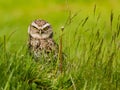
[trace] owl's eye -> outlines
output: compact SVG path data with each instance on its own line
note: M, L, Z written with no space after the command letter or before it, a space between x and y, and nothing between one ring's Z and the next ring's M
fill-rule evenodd
M33 26L33 28L32 26L33 30L39 30L37 28Z
M42 30L47 30L48 28L47 27Z
M31 29L32 33L39 33L39 31L36 27L32 26L31 25Z
M43 29L44 30L48 30L49 28L49 26L48 26Z

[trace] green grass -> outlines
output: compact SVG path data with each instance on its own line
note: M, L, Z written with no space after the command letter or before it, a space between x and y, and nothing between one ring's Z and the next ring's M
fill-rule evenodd
M89 3L82 1L77 0L74 2L71 0L67 5L65 1L53 0L52 1L46 0L46 2L42 1L37 1L31 0L29 4L27 4L27 1L19 0L18 1L12 0L8 0L8 2L1 0L0 3L0 21L1 19L0 25L1 29L0 30L0 53L1 51L0 58L0 90L59 90L119 90L120 88L120 46L120 14L118 8L118 4L114 2L112 5L106 1L105 3L101 5L102 2L96 2L96 8L94 7L95 3L95 0L88 0ZM52 24L54 33L54 39L59 45L60 27L64 25L68 17L69 17L67 24L63 33L63 51L67 56L64 61L65 61L62 75L59 71L59 64L48 63L42 62L35 62L29 54L27 48L27 41L28 37L27 32L27 28L31 21L37 18L42 18L48 21ZM71 13L67 11L70 9ZM75 15L74 19L72 17ZM69 5L69 8L66 6ZM113 10L111 13L111 9Z

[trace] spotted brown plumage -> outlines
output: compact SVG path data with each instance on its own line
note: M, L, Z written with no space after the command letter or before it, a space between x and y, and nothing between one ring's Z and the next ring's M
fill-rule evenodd
M29 38L28 45L30 52L33 56L35 59L40 60L44 58L45 59L51 60L50 59L52 55L52 58L57 58L58 51L58 47L56 43L54 42L53 37L53 33L52 28L50 24L44 20L43 20L38 19L34 21L29 25L28 30Z

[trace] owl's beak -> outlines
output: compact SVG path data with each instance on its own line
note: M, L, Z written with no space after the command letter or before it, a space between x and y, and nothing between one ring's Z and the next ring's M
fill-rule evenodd
M39 32L40 34L40 36L43 32L41 28Z
M40 28L39 34L40 32L40 36L42 34L42 30Z

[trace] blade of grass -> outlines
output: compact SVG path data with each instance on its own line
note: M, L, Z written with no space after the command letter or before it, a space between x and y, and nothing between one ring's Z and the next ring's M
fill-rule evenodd
M73 79L71 75L70 76L70 77L74 90L77 90Z
M111 12L110 18L110 22L111 32L112 30L113 21L113 17L114 15L112 9Z
M4 90L8 90L9 84L10 81L13 75L14 71L14 69L13 69L9 76L9 77L4 88Z

